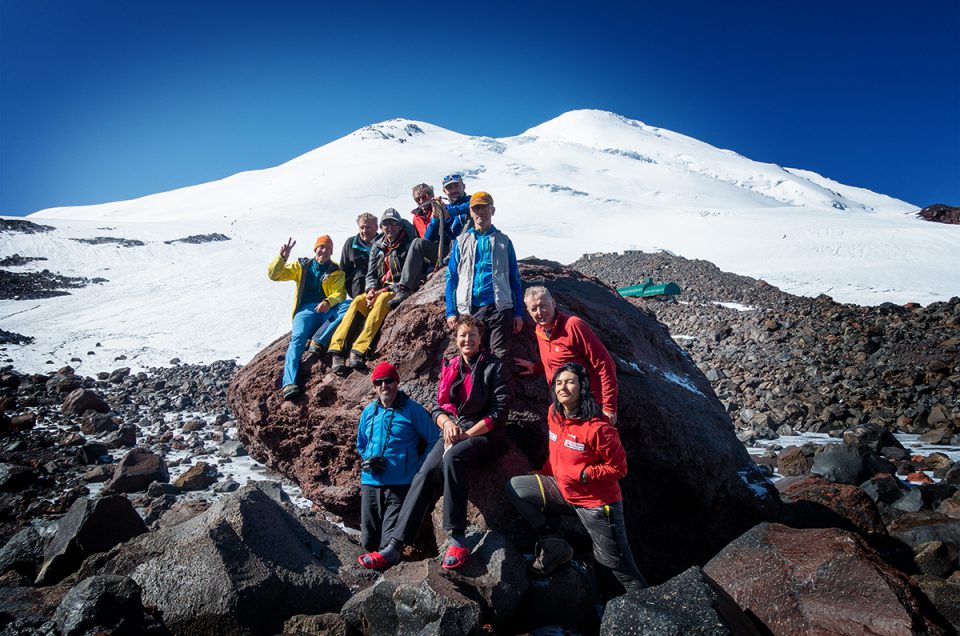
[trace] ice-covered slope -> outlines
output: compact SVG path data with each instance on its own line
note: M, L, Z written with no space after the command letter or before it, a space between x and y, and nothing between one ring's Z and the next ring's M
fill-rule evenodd
M116 367L112 357L125 353L133 366L163 363L176 356L187 362L237 356L242 362L288 328L292 284L271 283L265 276L266 265L289 235L298 240L294 255L307 255L317 233L330 233L338 245L353 232L357 213L395 207L405 214L412 206L410 188L423 180L438 185L443 174L465 173L469 191L488 190L496 200L495 224L511 236L521 257L532 255L570 262L585 252L663 248L684 256L710 260L725 270L760 277L791 292L810 295L826 292L839 300L866 304L944 299L960 292L960 228L924 222L913 217L916 206L855 187L845 186L811 172L760 163L685 136L602 111L572 111L514 137L496 139L463 135L421 122L394 120L369 126L274 168L242 173L218 181L116 203L44 210L31 217L58 229L43 235L0 234L0 257L15 253L52 259L37 265L65 274L107 278L110 282L49 300L0 302L1 328L37 337L35 345L8 348L21 365L40 369L48 358L59 364L77 356L87 369ZM146 246L128 248L78 243L71 238L105 235L144 240ZM162 241L210 231L228 234L232 241L199 245L166 244Z

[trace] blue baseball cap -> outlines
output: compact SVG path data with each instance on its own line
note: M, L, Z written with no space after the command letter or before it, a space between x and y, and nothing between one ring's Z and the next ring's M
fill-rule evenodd
M442 187L445 187L451 183L463 183L462 175L458 174L452 174L444 177L442 183Z

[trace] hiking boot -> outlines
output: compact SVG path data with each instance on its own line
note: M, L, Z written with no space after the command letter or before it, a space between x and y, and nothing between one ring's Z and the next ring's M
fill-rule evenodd
M341 352L336 351L331 353L331 358L330 371L337 374L342 374L345 370L345 360Z
M309 355L322 355L324 352L324 346L317 342L311 339L308 343L306 350Z
M364 371L368 370L363 358L364 355L354 350L351 350L347 366L352 369L359 371Z
M536 544L535 553L535 559L531 565L531 569L540 574L549 574L560 565L570 560L573 556L574 552L571 546L563 539L559 537L544 537Z
M299 387L295 384L290 384L284 386L281 391L282 395L285 400L290 400L295 398L300 395L300 391Z
M390 310L394 310L413 293L405 287L400 285L392 298L388 302L388 306Z

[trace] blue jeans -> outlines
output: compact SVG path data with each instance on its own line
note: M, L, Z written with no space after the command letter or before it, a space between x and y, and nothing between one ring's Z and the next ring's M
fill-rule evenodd
M328 343L334 330L339 323L350 303L342 302L322 314L315 311L316 304L310 304L298 308L293 318L291 332L291 340L286 353L282 386L296 384L296 379L300 364L301 357L309 338L328 321L332 321L332 326L325 329L322 337L326 336L326 343L321 341L322 345Z
M349 299L340 303L327 313L335 312L326 325L322 325L315 332L312 339L326 348L329 344L335 331L342 321L343 317L349 309L350 303Z

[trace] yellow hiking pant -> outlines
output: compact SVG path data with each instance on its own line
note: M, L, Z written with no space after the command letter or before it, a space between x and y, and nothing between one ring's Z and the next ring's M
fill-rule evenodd
M388 304L389 300L394 296L394 292L384 291L377 296L372 307L368 308L365 294L352 299L349 307L340 324L334 334L328 348L330 352L343 352L346 347L365 355L390 310ZM363 329L352 346L347 347L346 339L351 326L358 313L365 318Z

